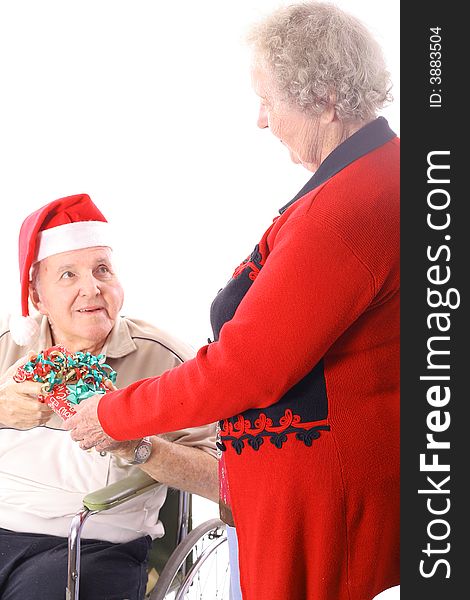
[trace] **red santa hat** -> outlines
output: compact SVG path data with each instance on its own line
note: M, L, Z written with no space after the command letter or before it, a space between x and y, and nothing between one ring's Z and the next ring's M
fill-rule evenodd
M10 322L10 334L17 345L28 345L38 333L38 327L36 321L29 316L29 288L31 267L37 262L55 254L96 246L106 246L111 247L111 233L106 219L87 194L79 194L58 199L44 206L27 217L21 226L19 238L19 260L21 292L22 317L11 317Z

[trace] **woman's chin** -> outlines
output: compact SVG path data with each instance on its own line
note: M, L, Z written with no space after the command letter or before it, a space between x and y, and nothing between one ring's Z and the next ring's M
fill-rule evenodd
M297 154L289 150L291 159L294 164L298 164L303 166L306 169L311 172L315 172L317 170L318 166L317 164L313 163L306 162L300 158Z
M302 162L296 153L289 149L290 157L292 162L296 164L302 164Z

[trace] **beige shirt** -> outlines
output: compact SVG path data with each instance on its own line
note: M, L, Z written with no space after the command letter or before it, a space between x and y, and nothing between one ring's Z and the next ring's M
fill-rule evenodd
M21 532L41 533L66 537L74 514L82 507L82 498L88 493L123 478L138 468L109 453L99 453L94 450L84 451L71 439L70 434L61 428L62 421L55 413L46 425L23 431L0 426L0 527ZM177 366L194 355L192 349L166 333L145 322L120 316L108 338L102 351L107 357L107 362L117 373L117 387L124 387L139 379L156 376L169 369ZM158 519L158 513L166 497L167 487L162 485L122 505L88 519L82 537L118 542L125 542L143 535L162 536L164 532L163 525ZM204 450L215 456L215 424L165 434L165 439ZM0 323L0 376L10 366L27 353L28 348L17 346L11 339L6 323ZM31 350L38 352L53 345L48 320L39 316L40 333Z

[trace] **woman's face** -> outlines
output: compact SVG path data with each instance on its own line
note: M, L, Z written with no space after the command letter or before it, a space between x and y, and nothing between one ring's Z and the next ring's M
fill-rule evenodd
M323 149L325 139L326 125L321 117L313 117L294 108L278 98L273 90L269 76L265 70L256 66L252 71L252 82L255 93L260 97L260 107L257 125L261 128L268 128L288 149L293 162L301 164L311 171L316 171L322 159Z
M113 269L110 249L105 247L93 247L84 249L57 254L40 261L36 285L31 290L31 298L38 311L48 317L52 327L55 341L66 345L70 351L87 350L100 351L116 320L123 303L124 293L121 285Z

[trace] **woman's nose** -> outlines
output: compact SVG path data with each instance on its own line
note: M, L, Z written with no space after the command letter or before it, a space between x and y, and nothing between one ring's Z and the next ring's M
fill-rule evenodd
M260 102L259 115L258 113L257 126L262 129L269 127L268 126L268 114L265 106L261 103Z

